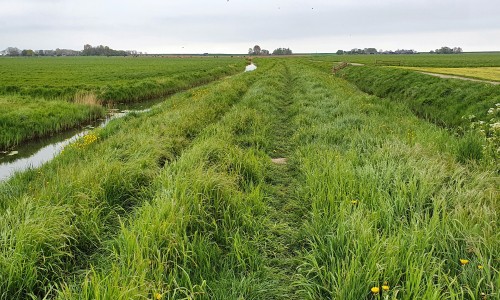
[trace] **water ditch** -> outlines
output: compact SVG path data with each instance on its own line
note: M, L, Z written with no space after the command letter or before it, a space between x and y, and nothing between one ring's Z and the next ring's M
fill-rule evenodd
M148 101L129 104L119 104L109 110L105 118L84 125L79 128L69 130L54 134L51 136L26 142L18 146L14 151L0 152L0 182L6 180L16 173L32 168L37 168L51 160L63 150L66 146L84 136L91 130L98 127L104 127L112 120L123 117L130 113L141 113L149 111L152 106L166 100L164 98Z
M51 136L26 142L18 146L14 151L0 152L0 182L5 181L16 173L32 168L37 168L48 162L61 152L65 147L81 138L90 132L93 128L106 126L111 120L123 117L130 113L141 113L149 111L152 106L165 101L165 98L158 99L136 103L120 104L109 110L106 118L85 125L79 128L57 133ZM245 72L253 71L257 69L256 65L252 63L246 66Z

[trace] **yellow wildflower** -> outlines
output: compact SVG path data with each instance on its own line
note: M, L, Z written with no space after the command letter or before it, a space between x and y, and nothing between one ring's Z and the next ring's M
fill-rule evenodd
M483 269L483 266L482 265L478 265L478 269Z
M460 259L460 261L461 265L465 265L469 263L469 260L465 259Z
M351 204L353 205L357 205L358 204L358 200L351 200Z
M387 282L383 282L385 283L382 285L382 290L385 291L389 291L390 287Z
M380 290L379 287L373 287L372 286L371 291L373 294L378 294Z
M162 299L162 294L159 293L155 293L154 296L155 299L158 300Z

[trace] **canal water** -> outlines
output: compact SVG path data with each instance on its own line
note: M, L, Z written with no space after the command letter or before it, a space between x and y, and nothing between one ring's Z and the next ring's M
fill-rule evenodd
M9 178L15 173L31 168L36 168L51 160L57 155L69 144L76 141L80 138L89 133L93 128L106 126L111 120L123 117L132 112L141 113L149 111L150 107L165 100L165 98L145 102L130 104L123 104L117 105L114 109L110 109L106 117L76 129L72 129L43 138L25 142L11 151L0 152L0 182Z
M166 100L163 98L154 100L128 104L118 104L112 109L110 109L108 114L105 118L79 128L57 133L52 136L26 142L11 151L0 152L0 182L6 180L11 177L14 173L23 171L32 168L37 168L51 160L63 150L66 146L82 137L94 128L106 126L111 120L122 117L132 112L141 113L149 111L152 106ZM253 63L246 66L245 71L246 72L255 70L257 68Z

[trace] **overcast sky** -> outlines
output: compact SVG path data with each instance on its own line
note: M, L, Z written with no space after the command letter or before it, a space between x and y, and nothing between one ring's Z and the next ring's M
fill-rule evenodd
M81 50L84 44L107 45L114 49L141 51L151 53L244 53L256 44L271 51L279 47L289 47L295 52L333 52L344 49L372 47L385 50L408 49L427 51L445 46L460 46L465 51L500 50L500 0L341 0L311 0L307 1L289 0L79 0L0 0L0 50L11 46L23 49L50 49L61 48Z

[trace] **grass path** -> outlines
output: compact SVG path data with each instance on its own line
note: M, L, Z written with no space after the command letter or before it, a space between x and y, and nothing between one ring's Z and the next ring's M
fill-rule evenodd
M267 201L267 211L268 221L266 234L266 240L271 241L261 250L265 257L264 264L271 273L271 277L275 278L274 289L280 292L278 299L296 299L296 289L293 284L294 277L298 263L296 257L299 247L300 233L304 212L299 201L297 191L299 187L299 177L295 160L293 156L296 148L293 138L296 128L293 121L296 114L295 100L293 96L294 88L294 74L286 67L284 73L284 92L274 104L274 120L272 128L272 135L273 141L267 153L274 161L269 167L266 174L267 180L265 190L268 194Z

